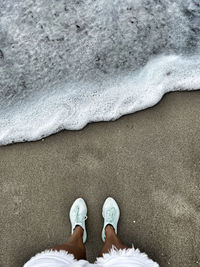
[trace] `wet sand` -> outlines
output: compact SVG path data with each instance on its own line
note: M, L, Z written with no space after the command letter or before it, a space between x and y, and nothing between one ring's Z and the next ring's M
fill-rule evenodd
M166 95L159 104L149 109L125 116L114 122L104 122L91 124L81 131L65 131L49 137L42 141L10 145L0 148L0 186L1 190L0 205L1 218L0 223L0 267L20 267L32 256L36 253L60 243L65 242L71 231L68 216L69 209L73 201L78 197L82 197L86 200L89 210L87 224L88 233L87 254L90 261L94 260L95 256L102 245L101 236L102 224L101 207L105 198L112 195L119 203L121 210L121 218L119 224L119 235L126 244L134 246L145 252L162 266L187 267L200 266L200 215L199 211L200 203L200 91L192 92L171 93Z

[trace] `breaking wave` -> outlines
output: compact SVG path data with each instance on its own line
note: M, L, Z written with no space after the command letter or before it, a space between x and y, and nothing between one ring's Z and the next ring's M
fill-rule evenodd
M200 0L194 0L72 0L48 1L48 6L46 0L2 0L0 4L0 136L0 146L10 143L37 140L63 129L77 130L83 128L88 122L114 120L125 114L131 113L154 105L169 91L200 89Z

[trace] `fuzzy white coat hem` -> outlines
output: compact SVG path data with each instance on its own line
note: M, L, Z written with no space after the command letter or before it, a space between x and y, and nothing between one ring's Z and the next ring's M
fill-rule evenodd
M103 257L99 257L94 264L92 264L85 260L76 260L73 255L63 250L60 251L46 250L38 254L30 259L24 266L25 267L70 267L88 267L92 266L101 267L122 267L120 266L127 267L160 267L157 263L151 260L145 253L141 253L139 249L135 249L134 247L130 248L131 249L117 250L114 246L110 251L110 252L103 255Z

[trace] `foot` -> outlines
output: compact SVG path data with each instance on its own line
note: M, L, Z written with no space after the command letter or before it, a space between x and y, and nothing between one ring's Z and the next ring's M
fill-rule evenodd
M102 239L105 243L105 229L107 225L111 225L113 228L116 234L117 234L117 226L119 219L120 215L120 211L118 205L114 199L110 197L109 197L105 200L102 211L102 215L104 219L104 224L102 232Z
M83 230L83 243L85 243L87 238L87 234L85 225L85 221L87 218L87 207L85 201L81 198L77 198L79 199L76 199L71 208L70 211L69 215L71 224L72 226L72 233L77 225L81 226Z

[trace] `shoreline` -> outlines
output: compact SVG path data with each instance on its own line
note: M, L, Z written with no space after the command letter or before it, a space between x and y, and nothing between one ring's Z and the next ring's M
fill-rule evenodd
M199 201L200 143L200 91L190 91L188 92L175 92L166 94L159 103L152 107L132 114L123 116L115 121L91 123L81 130L75 131L63 131L39 141L12 144L0 147L0 180L2 191L0 203L1 217L0 221L2 246L0 250L0 262L2 266L21 266L32 256L36 253L65 241L71 230L68 215L69 209L75 198L81 196L86 200L89 208L87 254L90 261L94 260L95 255L102 245L100 236L102 227L101 206L105 198L110 195L118 200L121 210L121 216L119 226L119 235L126 244L134 246L145 252L162 266L169 266L183 267L195 265L198 260L198 248L197 241L200 237L198 205Z

